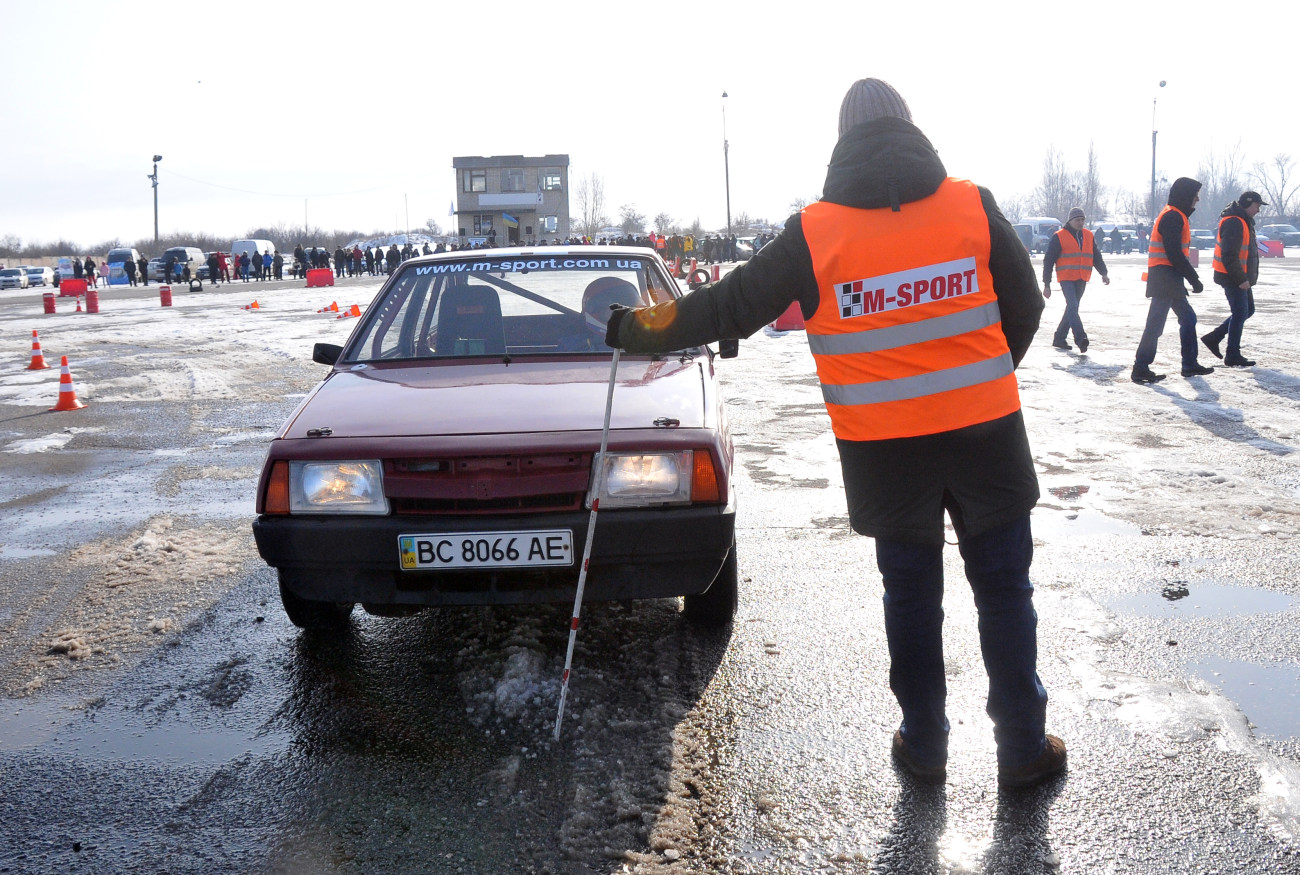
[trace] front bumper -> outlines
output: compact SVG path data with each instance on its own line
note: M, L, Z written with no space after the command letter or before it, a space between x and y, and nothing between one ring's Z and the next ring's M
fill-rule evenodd
M446 517L436 516L259 516L252 525L261 558L280 571L281 583L296 596L311 600L386 605L481 605L565 602L573 600L590 516L586 511L543 515ZM714 506L666 509L606 510L599 513L583 598L594 600L666 598L706 592L719 572L733 543L735 519L733 508ZM439 532L523 531L549 529L572 529L575 564L563 568L444 571L402 571L399 562L398 537L404 534Z

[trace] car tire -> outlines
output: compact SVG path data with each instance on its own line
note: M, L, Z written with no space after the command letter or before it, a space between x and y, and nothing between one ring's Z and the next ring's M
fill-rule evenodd
M684 616L688 621L702 626L715 627L725 626L733 620L738 607L738 567L736 546L734 541L717 576L706 592L696 595L688 595L684 597Z
M286 586L286 573L282 568L279 572L279 587L281 600L285 612L293 625L305 629L341 629L346 627L354 607L354 603L342 602L329 602L306 599L296 595Z

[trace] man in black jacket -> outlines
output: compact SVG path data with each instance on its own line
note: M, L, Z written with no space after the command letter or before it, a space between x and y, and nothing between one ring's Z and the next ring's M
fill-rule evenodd
M1044 305L1028 254L987 190L949 177L930 141L913 125L907 104L887 82L864 78L846 93L822 201L788 218L784 231L726 277L674 301L639 310L614 309L605 343L632 352L664 352L752 334L782 314L793 301L800 302L839 448L852 527L873 539L884 585L885 625L891 656L891 685L904 716L891 748L900 765L922 781L944 780L948 732L942 637L944 510L952 519L980 615L981 645L990 680L987 709L995 724L1000 784L1015 787L1037 783L1066 767L1065 743L1044 733L1047 695L1036 673L1036 621L1028 572L1033 550L1028 517L1039 493L1013 372L1036 332ZM986 401L992 393L1000 398L994 413L973 412L956 398ZM880 376L836 381L831 374L841 368ZM827 242L850 225L853 240ZM854 265L835 273L837 253ZM879 228L879 234L859 235L859 228ZM845 294L858 302L844 308Z
M1136 354L1131 378L1134 383L1149 384L1163 380L1165 375L1154 373L1150 368L1170 310L1174 310L1179 323L1182 366L1183 377L1202 376L1213 372L1214 368L1201 366L1197 360L1196 314L1188 301L1184 280L1191 283L1193 293L1200 294L1204 288L1188 258L1188 242L1184 237L1190 233L1189 218L1198 202L1201 182L1181 176L1171 186L1165 209L1158 215L1149 246L1146 294L1150 301L1147 319Z
M1202 341L1212 353L1230 367L1252 367L1256 362L1241 355L1240 344L1244 322L1254 314L1253 287L1258 281L1259 257L1254 218L1265 203L1258 192L1247 191L1221 212L1214 254L1214 281L1223 288L1231 311L1230 317L1212 331L1202 337ZM1219 350L1225 335L1228 339L1226 358Z

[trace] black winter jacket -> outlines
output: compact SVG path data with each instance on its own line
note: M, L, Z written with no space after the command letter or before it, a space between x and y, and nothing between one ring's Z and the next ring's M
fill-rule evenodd
M852 526L861 534L888 539L941 543L944 507L973 536L1030 512L1039 495L1034 467L1020 411L993 421L940 434L876 441L838 440ZM615 320L618 345L629 352L664 352L704 344L718 339L747 337L774 320L796 299L806 319L819 307L820 295L799 213L789 218L783 232L730 274L679 299ZM854 208L899 208L933 194L948 175L936 151L919 129L902 119L884 118L853 127L835 144L822 199ZM979 188L991 239L990 269L1001 313L1001 325L1014 361L1018 364L1031 344L1044 304L1029 256L988 190Z
M1162 295L1169 297L1186 297L1187 291L1183 283L1184 279L1190 282L1194 293L1203 292L1203 285L1182 249L1182 236L1185 225L1182 215L1171 211L1161 216L1153 233L1153 238L1158 236L1163 241L1166 256L1171 265L1156 264L1149 267L1146 289L1146 298ZM1180 176L1171 186L1167 203L1180 210L1190 220L1201 185L1198 181Z
M1254 286L1258 280L1259 268L1259 257L1257 237L1253 219L1235 201L1222 211L1218 234L1218 245L1226 272L1215 270L1214 281L1225 288L1239 288L1244 281ZM1239 252L1242 241L1242 224L1236 221L1223 222L1222 217L1236 216L1245 222L1248 233L1248 257L1245 266L1240 263Z

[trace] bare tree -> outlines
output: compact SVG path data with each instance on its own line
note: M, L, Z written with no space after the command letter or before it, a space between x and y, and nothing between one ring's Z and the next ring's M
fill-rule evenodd
M746 211L741 211L733 217L732 232L739 236L743 236L749 233L753 221Z
M1140 223L1144 224L1149 221L1149 191L1140 194L1129 190L1121 190L1115 193L1114 201L1116 218L1131 223Z
M702 226L698 217L696 217L691 225L684 232L697 239L702 239L706 233Z
M1052 216L1062 219L1067 215L1076 186L1066 168L1062 154L1055 146L1050 146L1044 159L1042 181L1031 197L1031 206L1039 216Z
M441 236L443 232L439 222L434 218L430 218L426 221L425 228L432 236Z
M664 211L655 216L652 225L655 231L661 235L670 235L677 232L678 229L672 217Z
M8 234L0 239L0 255L8 256L12 257L21 255L23 250L23 246L21 238L13 234Z
M1200 199L1203 209L1215 219L1221 209L1235 200L1243 189L1243 159L1240 138L1235 144L1222 153L1212 148L1205 153L1198 167L1197 178L1202 184Z
M1280 153L1275 155L1270 163L1260 162L1255 164L1251 176L1264 198L1269 204L1266 215L1288 218L1294 218L1297 196L1300 192L1300 184L1295 177L1294 162L1289 154Z
M1101 182L1097 157L1094 144L1090 142L1088 151L1086 168L1081 177L1079 187L1082 199L1082 204L1075 204L1082 207L1090 220L1101 220L1106 218L1107 214L1103 204L1105 189Z
M576 192L578 212L574 227L580 236L595 237L608 223L605 213L605 198L603 178L592 172L579 181Z
M801 212L807 206L820 200L820 195L809 197L796 197L791 203L789 207L789 211L791 215Z
M625 204L620 207L620 219L619 226L624 234L640 234L644 232L646 220L644 215L639 212L634 204Z

